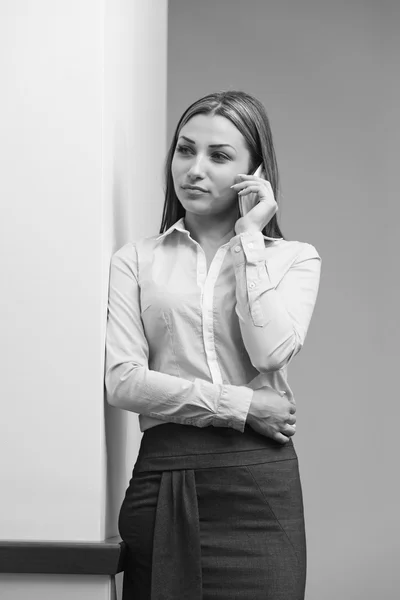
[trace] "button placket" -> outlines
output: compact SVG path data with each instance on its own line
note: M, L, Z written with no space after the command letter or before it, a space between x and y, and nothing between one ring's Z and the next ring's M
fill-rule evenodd
M215 284L217 279L225 256L228 248L219 248L210 265L209 271L205 280L202 298L202 311L203 333L203 338L206 357L213 383L223 383L222 376L219 366L215 347L214 334L214 312L213 308L214 302L214 292ZM205 256L202 248L201 253Z

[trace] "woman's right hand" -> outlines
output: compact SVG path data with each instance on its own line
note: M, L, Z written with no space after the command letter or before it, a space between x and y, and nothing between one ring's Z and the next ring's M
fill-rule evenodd
M263 387L253 391L253 398L251 402L246 423L257 432L276 441L284 444L288 442L291 436L295 434L296 430L296 415L295 417L296 408L295 404L289 401L286 395L282 396L270 387Z

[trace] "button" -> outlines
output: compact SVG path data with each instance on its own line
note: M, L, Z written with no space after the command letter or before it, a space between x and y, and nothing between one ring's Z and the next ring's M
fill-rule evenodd
M255 282L251 282L249 285L249 286L252 290L256 285L256 284Z
M250 249L253 249L254 245L251 241L248 245L249 250Z
M241 247L240 246L236 246L234 249L235 252L237 253L241 251Z

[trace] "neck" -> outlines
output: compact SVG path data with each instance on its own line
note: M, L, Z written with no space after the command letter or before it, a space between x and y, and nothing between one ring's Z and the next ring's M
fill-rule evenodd
M237 214L204 216L186 212L184 219L186 228L190 233L191 237L201 245L206 244L210 246L218 247L229 241L232 237L236 235L234 228L238 218Z

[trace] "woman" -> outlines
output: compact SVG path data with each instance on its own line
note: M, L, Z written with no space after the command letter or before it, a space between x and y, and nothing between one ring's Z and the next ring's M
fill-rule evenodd
M106 383L109 404L138 413L143 434L139 454L119 515L119 531L128 548L122 600L218 600L299 600L304 598L306 553L302 496L297 459L291 436L296 432L295 401L287 380L287 365L302 347L312 315L319 287L320 257L311 244L284 240L277 221L278 172L270 127L264 107L257 99L243 92L231 91L211 94L192 104L180 119L166 160L166 194L160 234L124 245L112 258L107 332ZM241 217L238 198L252 197L257 203ZM262 164L262 176L251 175Z

